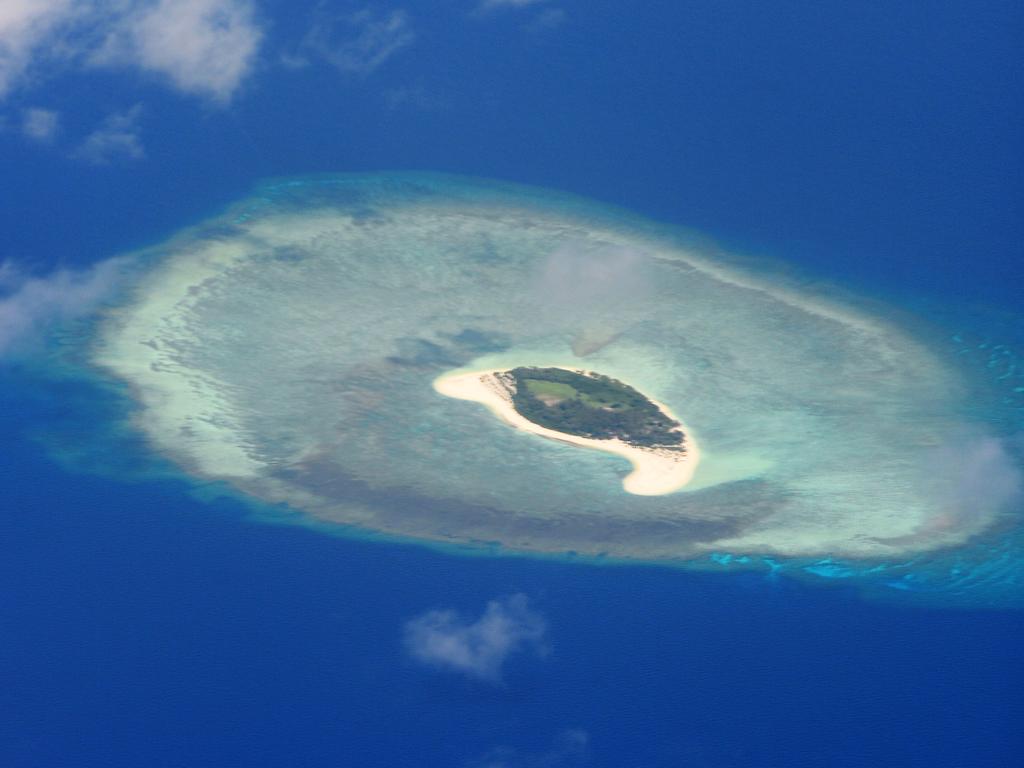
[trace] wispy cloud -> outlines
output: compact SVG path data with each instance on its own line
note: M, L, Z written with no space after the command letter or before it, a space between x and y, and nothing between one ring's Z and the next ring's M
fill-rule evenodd
M630 248L591 242L577 241L565 244L550 254L541 264L527 298L532 300L537 316L551 327L559 327L573 334L572 350L581 357L594 353L612 342L637 320L635 316L619 310L644 299L652 293L653 285L649 269L650 255Z
M33 338L55 322L72 319L87 314L106 298L121 280L128 261L122 257L104 261L84 270L59 270L45 277L36 277L25 274L9 260L0 264L0 357L8 354L19 345Z
M547 8L539 14L534 23L534 29L538 31L551 30L564 24L568 17L566 11L560 8Z
M152 5L143 5L116 19L102 46L90 56L90 63L101 66L121 66L138 69L164 78L175 88L182 92L208 97L220 102L228 101L251 70L263 35L255 22L252 5L246 0L160 0Z
M56 135L59 125L59 115L56 111L39 108L29 108L22 111L21 131L25 137L35 142L48 143L52 141Z
M439 96L429 91L421 85L405 86L387 89L381 92L381 97L388 108L394 110L405 108L413 108L428 111L434 111L443 109L447 106L447 102Z
M500 9L523 8L536 5L547 2L549 0L482 0L477 7L479 11L483 12Z
M405 627L405 645L412 657L427 665L464 674L486 682L499 683L506 660L513 654L525 650L541 653L545 650L546 623L541 615L532 610L525 595L517 594L505 599L490 601L482 615L473 622L453 610L432 610L408 622Z
M129 69L155 75L179 91L223 102L228 101L252 70L263 33L255 18L252 0L94 0L88 3L75 0L3 0L0 4L0 99L15 89L53 72L91 67Z
M4 0L0 5L0 99L8 93L29 76L32 65L39 57L44 42L56 36L60 30L81 15L72 0Z
M526 28L538 33L549 31L563 24L567 18L566 12L558 7L553 7L549 4L549 0L480 0L469 14L479 19L486 19L509 15L517 11L528 11L527 18L532 20L527 23ZM525 14L517 14L520 18Z
M352 14L328 17L322 16L315 21L303 42L297 55L286 57L285 62L290 67L302 66L308 63L307 56L311 55L326 61L345 74L367 75L376 70L397 53L414 42L416 35L411 19L406 11L399 9L383 12L367 8Z
M931 522L931 525L968 524L977 519L985 520L990 513L1004 511L1020 500L1024 491L1024 476L1011 452L1015 447L1019 453L1021 445L989 435L960 434L956 442L933 450L928 463L927 486L941 502L944 513Z
M552 252L543 262L536 289L544 302L565 302L573 306L573 310L598 304L603 306L623 300L634 300L650 291L650 286L645 267L650 257L645 253L624 247L579 242L568 244Z
M478 759L466 763L466 768L557 768L563 766L581 765L589 757L589 734L583 729L568 729L559 734L555 744L551 749L538 753L524 752L508 746L497 747Z
M141 105L137 105L123 112L116 112L106 117L94 131L85 138L72 155L78 158L94 164L105 164L117 159L127 159L134 160L141 159L145 154L141 138L140 119L142 111Z

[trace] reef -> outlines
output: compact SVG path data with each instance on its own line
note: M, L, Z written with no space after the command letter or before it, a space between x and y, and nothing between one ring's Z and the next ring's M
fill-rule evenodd
M702 562L712 553L876 561L942 551L974 540L1004 521L1013 481L998 492L977 493L979 477L1016 477L1016 465L976 390L938 345L878 303L846 296L694 244L686 233L594 202L543 190L430 174L368 174L283 180L267 184L223 214L136 255L138 278L96 327L89 359L102 373L126 384L137 404L132 423L152 449L202 481L219 481L252 498L341 530L526 552L569 553L624 559ZM517 412L583 439L681 451L694 458L686 485L670 492L633 493L622 480L631 472L625 457L511 429L484 409L438 394L436 383L453 372L502 371L514 380Z

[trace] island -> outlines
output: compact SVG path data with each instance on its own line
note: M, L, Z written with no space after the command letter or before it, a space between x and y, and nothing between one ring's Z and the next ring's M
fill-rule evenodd
M622 381L591 371L559 367L519 367L507 370L490 370L447 374L434 381L434 389L443 395L480 403L509 425L528 433L580 447L606 451L629 459L634 470L622 480L623 489L635 495L660 495L679 490L689 482L699 459L699 453L692 436L666 406L649 398Z

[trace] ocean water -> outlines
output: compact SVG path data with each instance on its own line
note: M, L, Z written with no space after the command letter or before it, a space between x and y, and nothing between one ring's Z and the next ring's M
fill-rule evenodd
M657 567L614 567L518 558L458 557L410 545L347 540L300 528L256 523L235 500L197 501L181 480L129 484L78 474L56 476L51 459L38 447L10 457L0 564L3 595L1 677L5 712L0 741L7 765L282 765L468 765L503 745L524 761L560 750L568 732L587 733L586 755L565 757L590 765L1011 765L1020 749L1021 698L1016 660L1024 619L1019 611L911 606L866 599L852 587L809 584L761 573L695 574ZM401 625L430 606L455 607L473 616L498 595L524 592L549 623L548 654L511 657L500 686L418 666L401 647ZM20 392L7 380L2 428L7 437L60 415L62 405Z
M83 369L82 340L95 331L91 319L57 336L47 365L28 360L4 370L2 430L11 445L3 535L3 694L10 717L0 732L0 746L11 765L134 765L321 765L328 761L361 766L438 765L1009 765L1022 746L1016 725L1024 711L1014 659L1022 633L1019 530L1000 531L954 552L865 565L833 558L752 558L724 551L704 557L701 570L567 558L543 559L332 535L329 527L302 527L279 510L251 507L225 486L196 482L156 456L123 421L132 408L129 392ZM473 619L489 601L523 593L548 627L543 647L511 654L497 683L418 664L402 643L405 624L428 609L453 609ZM995 391L1004 435L1015 432L1013 345L995 346L963 327L948 337L949 352Z
M49 338L47 352L3 360L0 373L0 766L667 766L1015 766L1024 754L1024 678L1018 661L1024 634L1019 519L964 549L865 573L829 557L753 565L726 551L708 558L709 570L471 553L280 524L279 510L254 509L219 484L193 483L120 426L129 406L125 391L66 368L91 320ZM57 80L39 101L62 105L66 134L92 126L105 110L145 100L146 162L92 168L0 136L0 212L3 253L41 275L57 266L80 267L155 243L224 209L268 176L402 168L458 173L562 189L706 234L731 252L784 260L814 288L829 280L917 316L1000 405L997 432L1009 439L1020 433L1022 236L1020 11L1010 2L947 2L894 8L891 3L785 3L759 7L711 2L641 4L625 22L620 2L569 6L569 24L548 37L494 24L469 34L430 4L410 2L423 45L371 78L339 85L337 72L311 68L298 88L290 73L268 67L252 94L225 110L203 110L148 83ZM499 684L418 663L403 644L406 622L439 608L478 618L489 602L522 593L547 624L545 644L510 654ZM395 112L378 98L380 90L411 84L438 95L443 108ZM270 2L278 37L300 21Z

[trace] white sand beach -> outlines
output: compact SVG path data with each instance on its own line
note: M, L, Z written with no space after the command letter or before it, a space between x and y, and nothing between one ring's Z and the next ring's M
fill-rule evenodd
M691 433L683 426L686 436L685 451L668 449L636 447L617 439L596 439L577 436L546 428L529 421L514 409L510 391L496 376L501 370L486 370L445 375L433 381L434 390L446 396L481 403L510 426L523 431L576 446L609 452L627 458L633 464L633 471L623 479L623 489L631 494L650 496L668 494L683 488L691 479L699 460L699 450ZM665 405L651 400L669 418L682 423Z

